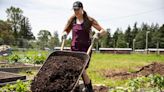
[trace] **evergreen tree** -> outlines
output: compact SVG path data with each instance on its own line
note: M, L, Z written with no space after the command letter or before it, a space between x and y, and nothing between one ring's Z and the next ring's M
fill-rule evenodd
M136 39L135 46L136 49L145 49L145 36L146 36L144 31L139 31L135 38Z
M124 34L121 32L123 31L119 32L117 41L116 46L118 48L126 48L127 47Z
M149 41L150 45L149 43L149 48L157 48L157 45L159 45L160 36L159 29L159 25L157 24L155 25L153 24L151 25L149 31L150 29L149 39L150 37Z
M135 23L132 30L131 35L132 33L132 38L133 40L136 36L139 30L137 26L137 22L135 22Z
M120 31L120 29L118 27L113 36L113 47L116 48L116 45Z
M101 38L100 40L102 47L111 47L110 44L111 40L110 29L107 29L107 31L106 35Z
M158 47L163 48L164 48L164 24L160 27L159 31L160 35L160 38L159 42L160 46Z
M127 44L127 47L132 47L132 42L133 38L132 40L131 27L129 25L127 29L125 32L125 40Z
M29 21L29 19L25 17L23 17L21 23L20 22L21 28L21 29L19 33L20 38L27 39L27 40L31 40L35 39L35 38L32 32L31 31L31 27Z
M139 28L137 26L137 22L135 22L132 30L131 33L132 38L130 39L132 39L130 43L130 47L133 47L133 39L135 39L137 34L138 34L139 30Z

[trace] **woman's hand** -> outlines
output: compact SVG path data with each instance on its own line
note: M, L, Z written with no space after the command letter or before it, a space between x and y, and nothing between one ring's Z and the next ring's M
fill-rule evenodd
M96 32L93 36L93 39L99 39L100 35L99 31L97 34Z
M62 40L67 38L67 32L64 31L62 34Z

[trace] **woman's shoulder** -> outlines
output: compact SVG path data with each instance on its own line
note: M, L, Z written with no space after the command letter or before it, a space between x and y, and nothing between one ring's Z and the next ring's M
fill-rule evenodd
M75 18L75 15L71 15L73 16L69 17L67 24L68 24L72 23Z
M88 16L88 19L92 22L97 21L92 17Z
M74 13L69 19L69 20L73 20L75 17Z

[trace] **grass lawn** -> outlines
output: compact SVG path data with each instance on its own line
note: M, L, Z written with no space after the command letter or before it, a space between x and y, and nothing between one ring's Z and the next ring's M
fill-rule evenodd
M102 73L105 70L120 70L118 71L126 70L128 72L132 72L137 70L141 67L151 63L154 62L163 62L164 64L164 55L148 54L149 55L143 54L111 54L106 54L94 53L92 56L89 68L88 67L88 72L91 79L94 84L104 84L111 87L120 86L124 86L126 81L129 81L127 80L119 80L106 78Z

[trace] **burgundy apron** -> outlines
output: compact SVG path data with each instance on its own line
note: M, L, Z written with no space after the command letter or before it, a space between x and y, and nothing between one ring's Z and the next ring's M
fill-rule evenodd
M78 51L87 52L88 49L91 43L90 34L90 32L86 30L83 30L83 23L81 24L73 24L72 33L72 37L71 50L74 51Z

